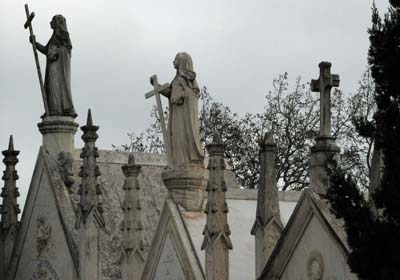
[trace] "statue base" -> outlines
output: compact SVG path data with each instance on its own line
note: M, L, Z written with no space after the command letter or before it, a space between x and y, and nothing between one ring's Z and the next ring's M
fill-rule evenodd
M74 136L78 128L78 124L74 122L74 118L67 116L45 116L42 122L38 123L38 127L43 136L42 145L56 161L60 152L67 152L73 155L74 151Z
M316 137L316 144L311 148L310 163L310 187L316 192L321 195L325 195L328 189L330 184L329 180L329 176L327 172L328 160L335 160L339 165L340 159L340 148L335 144L334 138L330 137Z
M167 170L162 173L162 178L166 186L173 198L176 203L188 211L192 211L201 212L204 200L204 192L208 182L209 173L207 169L202 166L198 165L191 165L171 170Z

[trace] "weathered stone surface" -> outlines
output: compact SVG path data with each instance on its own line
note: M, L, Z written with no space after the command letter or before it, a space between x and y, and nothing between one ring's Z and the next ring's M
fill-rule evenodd
M320 136L325 137L331 137L331 91L332 87L338 87L340 80L339 75L335 74L331 74L331 62L321 62L319 65L320 71L320 75L318 80L311 80L311 90L314 92L320 92Z
M347 259L350 249L347 243L345 231L343 225L343 221L335 218L330 212L330 204L315 192L311 190L305 190L289 222L262 274L259 279L278 279L289 280L298 278L303 279L357 279L355 275L351 273L347 263ZM311 277L322 275L322 278L313 278Z
M122 279L129 280L141 279L143 268L146 260L144 256L144 245L142 233L143 229L142 219L144 215L141 204L141 199L139 191L141 187L138 183L137 178L140 172L141 166L135 163L134 154L129 154L128 164L122 166L122 170L125 176L125 181L123 187L125 194L122 206L124 217L121 227L123 234L122 252L123 258L121 267Z
M329 178L327 171L328 165L330 160L335 160L338 164L340 161L340 151L339 147L335 144L334 139L329 137L317 137L316 140L316 144L311 148L310 163L310 186L318 193L324 195L328 189L330 185Z
M260 275L276 244L283 230L283 226L280 219L277 181L275 163L275 152L276 146L273 141L272 135L267 133L260 145L260 178L258 192L256 218L250 234L255 235L255 253L256 265L255 269L257 278Z
M42 144L55 161L58 157L59 153L63 152L74 153L74 136L78 128L78 124L74 122L74 118L65 116L51 116L49 117L44 117L42 122L38 123L39 129L43 136L42 140Z
M318 194L325 194L329 186L329 177L327 173L328 163L332 159L339 163L340 157L340 149L335 143L331 135L331 88L339 86L339 75L331 74L331 63L327 62L322 62L319 64L320 72L320 76L318 80L311 80L311 90L315 92L320 92L320 135L316 139L316 144L311 148L310 165L310 185Z
M189 232L181 214L181 211L171 197L168 197L165 202L160 219L160 221L155 232L155 236L149 253L144 271L141 280L154 280L152 279L162 280L169 279L167 280L179 279L200 280L204 279L204 275Z
M98 180L102 190L105 227L100 236L100 245L102 249L100 253L100 262L102 279L108 280L121 279L121 269L120 269L122 245L122 234L121 227L124 215L121 207L123 202L124 194L123 186L125 177L122 170L122 166L128 162L129 153L124 152L104 151L100 150L97 162L101 175ZM143 229L143 237L144 253L146 259L150 248L164 203L168 191L162 181L161 177L161 173L164 169L164 165L158 165L159 159L156 155L154 160L151 156L140 153L135 154L136 163L142 165L141 171L138 177L138 185L143 186L139 191L144 217L142 221ZM78 180L76 176L82 163L79 157L80 150L76 150L75 155L74 169L75 180ZM74 183L73 192L71 196L77 209L79 199L77 195L78 183Z
M81 280L97 279L101 279L100 264L100 253L102 249L99 245L100 241L101 231L105 226L102 203L102 190L97 178L101 175L95 159L98 157L97 147L94 144L98 137L97 131L99 127L94 125L90 109L88 111L87 124L81 127L83 134L81 138L84 140L84 146L80 155L83 161L79 175L82 179L78 193L80 197L76 226L79 231L79 276Z
M189 211L200 211L203 204L204 196L204 191L207 184L208 176L208 170L201 166L195 165L187 166L184 168L173 170L167 170L162 173L162 178L164 182L171 194L177 204L181 206L185 209Z
M200 144L198 110L199 87L196 81L196 74L193 69L193 64L191 56L187 53L183 52L177 54L173 63L177 72L175 77L171 83L170 90L168 93L169 103L169 118L168 129L171 147L171 151L173 164L173 168L176 169L189 164L203 164L204 155Z
M161 280L184 280L186 279L178 257L178 255L172 242L171 238L167 234L161 253L158 266L155 274L154 279Z
M55 176L58 171L56 163L54 162L41 151L39 154L38 160L21 221L21 225L17 239L18 245L13 253L12 262L12 266L9 272L7 279L40 279L35 277L47 275L53 279L65 279L78 280L78 274L74 262L74 251L73 246L70 242L71 232L75 219L75 215L71 207L68 207L69 200L68 193L63 184L61 177ZM48 168L46 162L53 166Z
M8 149L1 152L4 156L3 162L6 167L2 177L4 181L4 186L1 192L2 202L0 205L0 212L1 216L0 223L0 278L4 279L6 276L5 274L10 262L12 252L15 244L16 234L18 227L18 214L20 213L20 209L16 199L20 196L16 183L18 177L17 172L15 167L18 162L19 151L14 150L13 138L11 134L9 141Z
M255 265L255 255L254 236L249 234L254 222L254 215L256 211L257 198L249 199L248 192L251 191L242 189L243 196L236 190L235 198L226 200L229 208L229 214L228 219L230 228L232 233L230 237L234 248L229 254L230 279L235 280L255 280L255 273L254 269ZM205 270L205 251L200 249L204 238L202 234L207 215L203 212L192 212L182 211L182 215L189 231L192 240L203 269ZM292 191L292 197L288 200L280 200L279 204L282 223L286 225L298 201L293 201L294 193L297 193L299 198L301 191ZM258 190L253 190L256 195ZM228 188L228 194L230 185Z
M210 156L208 167L210 175L206 190L208 193L207 204L204 212L207 214L207 220L203 231L204 239L201 248L205 253L206 279L211 280L216 280L229 279L229 252L233 247L230 237L231 233L226 215L229 211L225 195L227 188L224 176L225 163L223 158L224 154L225 146L222 142L218 132L214 132L212 144L207 145L207 149Z

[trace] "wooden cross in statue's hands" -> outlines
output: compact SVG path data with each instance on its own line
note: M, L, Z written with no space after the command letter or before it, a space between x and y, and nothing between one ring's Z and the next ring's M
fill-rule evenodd
M162 105L160 95L160 93L170 87L169 83L166 83L162 85L159 85L158 82L157 75L153 75L150 79L150 83L153 85L154 89L151 91L145 94L145 98L147 99L153 96L154 96L156 97L156 101L158 113L159 115L161 128L162 132L167 155L168 165L169 168L172 168L172 154L170 142L170 138L168 137L167 132Z
M331 62L321 62L319 65L320 71L320 75L318 80L311 80L311 90L314 92L320 92L320 137L331 137L331 90L332 87L338 87L340 82L339 75L335 74L331 74Z

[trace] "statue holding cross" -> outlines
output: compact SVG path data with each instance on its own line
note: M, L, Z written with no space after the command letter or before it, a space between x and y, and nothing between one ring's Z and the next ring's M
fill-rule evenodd
M153 90L145 95L146 99L156 95L157 106L161 123L162 130L168 158L168 166L172 169L176 170L195 165L202 166L204 157L200 142L199 130L198 111L199 88L196 81L196 74L193 70L193 66L192 59L188 53L177 53L174 63L177 73L171 84L165 84L160 86L155 75L150 80L154 88ZM169 111L168 130L166 127L161 102L160 93L169 99Z
M70 71L71 55L72 46L66 24L66 19L61 15L55 15L52 19L50 23L53 33L47 45L43 45L37 42L32 30L32 21L35 15L34 13L29 13L28 5L26 3L25 8L27 20L24 26L25 28L29 27L30 35L29 39L33 47L41 91L44 103L45 111L45 116L62 116L77 117L73 104L71 92L71 75ZM37 50L46 56L46 64L45 81L43 82L38 57Z
M311 90L314 92L320 92L320 137L331 137L331 91L332 87L338 87L340 80L339 75L335 74L331 74L331 62L321 62L319 65L320 71L320 75L318 80L311 80Z

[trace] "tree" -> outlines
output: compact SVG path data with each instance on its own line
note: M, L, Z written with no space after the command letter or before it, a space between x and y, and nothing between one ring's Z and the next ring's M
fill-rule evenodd
M201 141L204 146L211 142L214 129L220 131L222 139L226 145L225 155L240 184L247 188L256 188L259 180L259 172L258 143L262 138L265 132L272 130L277 144L277 169L278 185L282 190L301 189L308 185L309 166L308 161L310 149L317 134L319 120L318 101L318 96L311 92L308 85L302 82L300 76L296 79L293 89L289 88L288 74L284 73L273 80L273 89L267 93L265 109L261 114L247 113L242 117L232 112L228 106L214 100L206 87L201 90L200 125L200 133ZM334 118L333 123L333 134L341 145L343 166L354 174L354 178L367 178L368 169L366 164L349 160L354 157L362 159L367 157L368 138L358 136L355 132L355 126L351 120L363 117L369 112L370 102L365 98L371 94L368 88L373 88L369 80L363 79L360 83L360 90L353 96L346 99L342 91L334 91L332 105ZM163 147L158 115L154 106L152 114L156 121L142 134L129 133L130 143L115 148L128 151L163 152ZM166 111L164 116L168 118Z
M398 255L400 248L400 190L399 186L400 178L400 78L400 1L393 1L382 22L375 5L373 9L372 18L372 26L369 31L370 36L369 63L372 77L375 83L375 98L377 109L374 120L358 122L358 129L360 134L371 137L375 142L375 147L383 152L383 166L377 166L384 169L380 182L380 187L370 194L373 204L366 200L355 184L353 179L343 169L336 167L331 170L331 186L328 191L327 197L331 203L333 213L339 218L343 218L348 242L352 250L348 262L351 270L361 278L370 280L387 279L400 279L400 259Z

